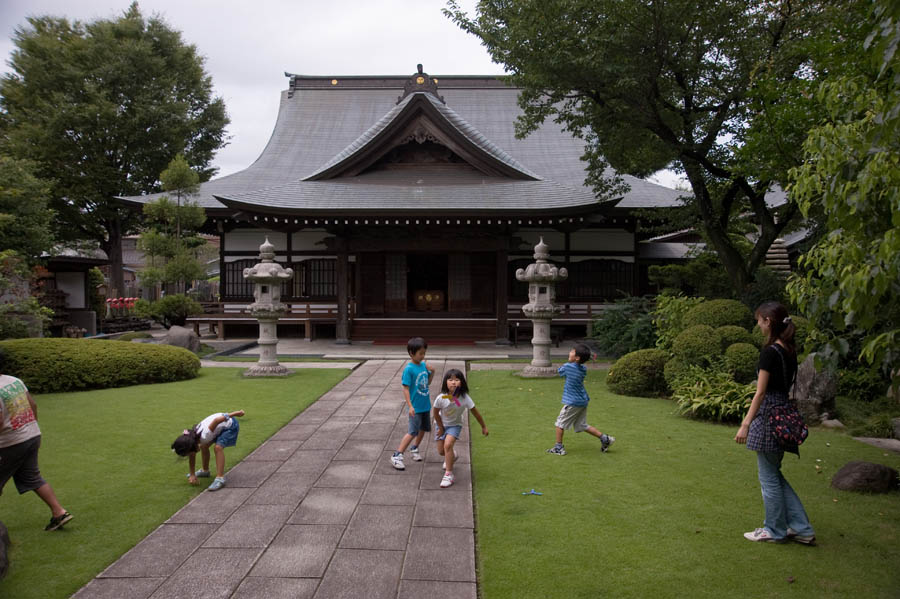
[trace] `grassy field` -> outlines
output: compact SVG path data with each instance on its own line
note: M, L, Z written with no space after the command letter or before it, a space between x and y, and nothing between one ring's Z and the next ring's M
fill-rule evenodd
M170 449L171 442L185 428L216 411L244 409L238 446L226 449L226 468L234 465L350 372L342 369L301 370L284 379L244 379L239 368L203 369L197 379L181 382L72 393L37 395L42 436L40 463L43 476L50 482L64 507L75 517L63 530L49 533L42 530L49 520L49 510L33 492L19 496L11 480L0 497L0 519L8 526L13 543L10 572L0 583L0 597L22 599L67 598L205 488L208 480L196 488L186 483L187 461L178 459Z
M666 400L615 396L606 389L603 371L589 373L586 384L591 397L588 422L618 439L608 454L601 454L599 441L585 434L566 433L566 457L544 453L554 442L554 421L560 407L561 380L521 380L508 372L473 371L469 376L471 394L491 429L490 437L473 435L473 472L476 508L477 564L483 598L538 597L542 598L651 597L838 597L895 598L900 596L900 493L864 495L830 489L831 475L850 460L867 460L900 469L900 457L857 442L841 433L814 428L799 457L786 454L783 471L802 499L818 536L818 547L750 543L741 534L763 524L763 506L757 479L755 454L734 443L735 427L692 421L673 415L673 404ZM534 487L543 496L521 495Z

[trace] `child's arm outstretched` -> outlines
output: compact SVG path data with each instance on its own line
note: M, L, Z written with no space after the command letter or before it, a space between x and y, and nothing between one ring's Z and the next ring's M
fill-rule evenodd
M470 411L482 427L482 434L486 437L489 433L488 429L482 416L476 407L472 407Z

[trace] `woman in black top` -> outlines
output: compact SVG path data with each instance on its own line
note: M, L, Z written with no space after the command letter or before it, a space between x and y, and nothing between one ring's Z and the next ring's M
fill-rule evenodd
M757 324L767 338L760 355L756 393L735 437L735 441L757 452L758 471L765 508L764 526L743 535L752 541L784 542L790 539L806 544L815 544L815 535L801 501L781 472L781 464L785 450L798 453L797 446L784 448L778 444L768 418L768 411L776 405L790 402L788 394L797 370L796 350L794 344L795 327L785 307L778 302L766 302L756 310Z

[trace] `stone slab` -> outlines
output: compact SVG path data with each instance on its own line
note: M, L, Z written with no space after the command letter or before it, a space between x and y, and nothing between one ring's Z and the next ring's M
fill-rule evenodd
M281 578L259 578L250 576L245 578L231 599L311 599L314 594L319 583L319 579Z
M373 462L381 456L384 446L384 441L360 440L348 439L335 456L333 460L342 461L369 461Z
M317 487L337 487L364 488L373 470L373 463L370 461L347 461L343 462L333 462L323 473L314 485Z
M342 525L288 525L283 528L260 558L251 572L250 577L290 577L297 578L306 577L315 578L323 576L344 530Z
M163 524L101 573L99 577L150 578L169 576L218 528L218 524Z
M230 597L250 569L260 553L261 549L251 548L201 549L196 552L164 583L151 595L151 599L222 599ZM131 598L129 593L122 596Z
M269 439L272 441L304 441L318 429L318 425L308 424L287 424Z
M121 599L125 597L129 599L147 599L167 578L98 578L94 579L72 596L72 599Z
M413 525L419 527L447 527L474 528L474 522L472 498L470 491L453 486L446 489L423 489L419 491L416 506L416 510Z
M171 517L167 523L222 523L252 494L253 490L248 488L232 488L226 487L216 492L206 492L202 493Z
M247 499L247 504L270 505L287 505L296 508L311 487L317 477L301 473L285 473L275 472Z
M265 547L275 536L288 519L293 511L293 506L281 505L251 505L245 504L237 509L227 521L203 544L203 548L212 548Z
M403 552L396 551L343 549L337 549L315 596L316 599L395 599L403 560Z
M383 445L386 441L393 427L393 421L387 422L374 422L365 417L358 427L350 434L349 440L361 440L380 441Z
M363 549L406 550L414 510L414 506L370 505L359 505L354 514L339 545L342 548Z
M297 509L287 522L291 524L334 524L347 525L358 503L363 490L352 488L313 488L308 493Z
M423 580L468 582L475 583L474 540L474 533L473 529L424 527L413 527L405 560L402 578L406 580ZM435 539L440 539L441 543L436 543Z
M300 449L296 452L278 468L277 473L281 474L288 473L305 474L314 475L316 479L325 469L330 463L337 451L337 447L333 449L309 450Z
M416 476L401 476L374 474L370 479L360 500L360 504L393 505L416 505L419 481Z
M261 445L244 459L246 461L285 461L299 448L303 441L297 440L274 440L270 439Z
M226 473L227 487L239 487L254 488L259 486L274 472L284 463L281 461L243 461Z
M304 450L330 449L337 450L341 448L349 435L349 432L341 432L323 431L319 430L308 438L300 448Z
M401 580L398 592L397 599L477 599L477 587L475 583L461 582Z

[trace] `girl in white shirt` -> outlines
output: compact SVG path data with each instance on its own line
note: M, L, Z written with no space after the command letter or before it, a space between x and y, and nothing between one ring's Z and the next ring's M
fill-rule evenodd
M176 438L171 447L176 454L182 457L189 456L189 472L188 477L190 484L194 485L198 484L198 478L210 476L209 466L210 456L209 447L214 444L214 448L216 459L216 477L207 490L216 491L225 486L224 469L225 469L224 448L236 445L239 428L238 420L234 419L245 415L243 409L233 412L214 413L190 429L185 429L180 436ZM202 469L195 471L195 459L198 449L201 453Z
M453 468L457 455L454 447L460 435L466 416L466 409L470 410L481 426L483 435L488 435L488 429L482 417L468 393L468 386L464 375L459 369L448 369L445 374L442 383L441 394L433 401L433 415L436 425L436 443L439 454L445 457L444 467L445 473L440 484L440 488L446 488L452 485L454 481Z

